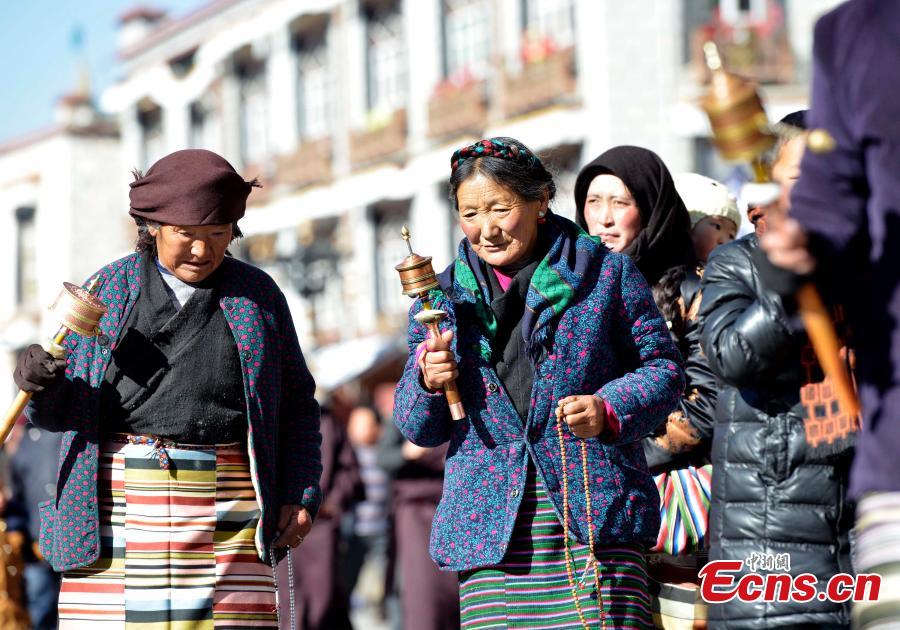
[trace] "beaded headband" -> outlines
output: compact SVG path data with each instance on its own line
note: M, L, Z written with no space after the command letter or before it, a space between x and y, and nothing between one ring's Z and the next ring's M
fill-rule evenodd
M451 170L455 171L463 161L474 158L491 157L512 160L533 168L538 162L538 158L526 148L513 144L509 144L498 138L482 139L471 145L461 148L454 152L451 158Z

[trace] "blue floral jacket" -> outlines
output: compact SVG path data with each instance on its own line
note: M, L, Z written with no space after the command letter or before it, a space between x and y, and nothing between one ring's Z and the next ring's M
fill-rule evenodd
M252 481L263 513L256 537L257 550L263 558L275 532L280 505L303 504L314 517L322 500L318 483L321 472L319 418L319 408L313 397L315 384L306 366L284 296L267 273L227 256L223 264L220 304L239 351L248 410L249 444ZM60 450L56 499L41 506L41 552L57 572L91 565L100 555L100 544L97 487L100 431L98 414L101 384L117 340L141 289L140 254L132 254L101 269L98 296L110 309L100 321L100 335L89 340L71 333L64 342L70 353L66 373L68 385L35 397L26 411L33 424L52 431L65 431Z
M453 345L459 366L458 384L468 418L458 422L451 420L444 396L424 389L413 353L425 336L425 329L412 318L423 307L418 299L411 309L408 333L410 356L396 393L394 420L405 437L418 445L432 447L449 440L443 494L433 522L430 547L432 557L442 569L459 571L496 564L504 557L523 494L530 459L544 483L559 516L563 510L560 448L555 419L556 401L568 395L595 394L610 404L622 427L612 442L588 439L587 451L594 537L601 545L629 542L653 544L659 528L659 494L647 469L640 440L655 429L676 406L684 386L681 357L654 302L649 286L628 257L611 252L568 220L551 217L558 233L543 266L534 273L546 282L549 273L555 283L538 290L533 279L526 298L526 319L534 321L542 348L535 356L535 376L529 413L523 423L483 351L486 343L484 327L479 325L472 292L462 285L453 265L441 275L444 293L434 305L450 314L442 325L455 331ZM571 534L578 540L587 543L586 503L581 468L580 440L566 430L564 435L569 466L568 477ZM561 315L547 306L555 290L568 287L574 295ZM461 242L459 259L466 258L468 243Z

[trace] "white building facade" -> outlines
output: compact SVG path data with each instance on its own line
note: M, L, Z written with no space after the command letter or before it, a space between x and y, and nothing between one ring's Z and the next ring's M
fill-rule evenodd
M99 116L85 96L74 94L63 99L58 106L58 124L46 130L17 139L0 146L0 372L3 376L0 388L0 406L6 407L16 392L11 377L18 352L30 344L43 342L58 326L47 311L61 290L63 282L82 283L97 269L133 249L133 223L127 215L128 178L121 170L121 155L117 125Z
M433 256L438 271L452 259L460 235L445 196L450 156L457 147L486 136L514 136L543 156L558 175L557 211L570 217L575 209L571 191L579 166L614 144L637 144L656 150L674 171L701 170L722 176L726 173L709 146L706 119L695 103L703 90L697 45L704 37L719 39L726 53L763 81L771 112L777 116L805 105L809 40L813 19L836 2L829 0L722 0L717 3L681 0L217 0L175 21L153 11L136 11L123 18L120 53L124 79L104 93L103 104L121 122L123 169L146 168L165 153L188 147L207 148L223 154L247 179L258 176L266 188L254 192L241 226L246 236L234 252L271 272L287 293L305 348L381 333L395 334L404 327L408 299L402 296L394 267L407 253L399 229L408 224L416 251ZM788 45L794 34L803 41L804 51Z

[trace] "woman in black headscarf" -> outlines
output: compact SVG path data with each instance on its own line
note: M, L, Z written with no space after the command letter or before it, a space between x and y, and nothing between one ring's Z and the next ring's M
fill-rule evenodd
M637 146L618 146L607 151L584 167L575 182L576 222L591 234L599 237L610 250L629 255L652 287L654 298L669 327L671 334L685 358L687 385L678 407L652 436L644 439L644 451L651 470L654 474L704 463L709 456L716 399L716 381L700 348L696 317L700 302L699 282L701 270L696 259L690 233L691 225L689 214L675 187L672 176L661 158L652 151ZM693 559L678 563L687 569L679 578L690 579L694 573Z
M696 260L690 234L690 217L676 190L673 178L663 161L653 152L637 146L618 146L607 151L584 167L576 180L575 193L577 210L576 219L579 226L602 240L610 249L630 256L654 290L659 308L673 326L682 324L682 319L670 295L672 286L695 274ZM690 283L694 293L699 286L699 277Z

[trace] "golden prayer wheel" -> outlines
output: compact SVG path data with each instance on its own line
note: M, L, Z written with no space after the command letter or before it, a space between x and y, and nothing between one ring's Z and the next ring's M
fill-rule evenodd
M99 321L107 311L106 305L92 294L100 277L96 277L86 289L67 282L63 283L63 289L49 309L60 323L60 327L52 339L43 345L45 351L57 357L60 345L70 331L85 337L92 337L98 334ZM0 446L4 442L32 396L31 392L20 391L0 423Z
M757 182L768 182L769 178L760 158L773 145L777 136L793 132L780 129L778 124L770 125L754 84L729 73L724 69L715 44L708 42L703 46L707 64L712 74L712 82L709 91L701 101L701 105L708 115L715 145L727 160L751 162ZM825 374L833 380L840 406L854 418L859 415L859 403L846 365L840 356L840 345L833 323L817 290L812 283L807 283L795 294L800 314L814 350ZM834 139L825 130L813 130L807 135L812 151L823 152L834 148Z
M410 251L410 256L406 257L401 263L395 266L400 276L401 285L403 289L403 294L414 299L426 295L431 290L439 287L431 262L432 258L428 256L422 257ZM404 239L409 243L409 231L404 227Z
M410 241L411 234L405 225L401 231L402 238L406 241L410 254L399 264L394 267L399 272L403 294L414 299L421 298L423 302L423 309L414 317L418 322L425 325L433 339L441 341L440 323L446 316L446 312L438 309L433 309L429 297L429 291L440 288L432 265L430 256L420 256L413 252ZM462 420L466 415L455 380L444 384L444 390L453 420Z
M712 130L714 143L721 155L728 160L754 163L758 182L763 180L764 173L759 170L759 156L774 145L775 137L769 127L767 117L755 85L751 82L725 71L714 42L707 42L704 46L707 64L712 74L710 89L700 104L708 116Z
M106 312L108 308L89 291L71 283L64 282L62 290L49 310L55 315L61 326L84 337L97 336L99 321Z

